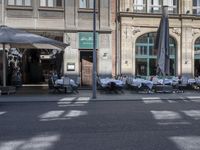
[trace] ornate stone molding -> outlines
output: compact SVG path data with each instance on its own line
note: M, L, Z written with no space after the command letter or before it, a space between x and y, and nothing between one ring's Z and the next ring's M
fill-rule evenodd
M133 37L136 33L141 32L141 31L140 27L135 27L131 26L133 27L129 26L126 26L123 30L123 32L126 38L129 37Z
M67 33L65 33L65 42L69 42L67 43L71 44L71 39L69 34Z
M199 33L200 33L200 29L192 29L192 36L194 36Z
M141 32L141 31L140 27L131 27L132 33L134 35L139 32Z
M181 29L179 28L174 28L173 27L172 32L178 35L179 37L181 34Z

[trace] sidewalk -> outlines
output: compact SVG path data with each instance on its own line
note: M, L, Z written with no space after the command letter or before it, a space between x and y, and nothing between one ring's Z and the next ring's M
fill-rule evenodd
M92 98L92 90L79 90L79 93L66 93L68 94L62 93L49 93L47 88L45 87L35 87L33 88L28 89L30 88L21 89L17 90L16 94L8 95L1 95L0 98L0 102L24 102L39 101L44 102L57 101L65 99L65 101L73 99L78 99L79 101L83 100L83 101L87 100L92 101L123 101L127 100L132 101L138 101L147 99L154 100L199 100L200 102L200 92L198 91L186 91L183 93L138 93L134 91L128 90L123 90L123 93L119 92L118 93L112 92L106 92L98 90L97 89L96 98Z

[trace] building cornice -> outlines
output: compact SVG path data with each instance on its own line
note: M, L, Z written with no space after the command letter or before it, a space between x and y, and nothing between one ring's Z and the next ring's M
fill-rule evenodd
M153 14L141 13L125 12L120 12L116 15L118 15L118 17L129 17L144 18L161 18L161 15L163 14ZM187 19L200 20L200 16L196 15L180 14L169 14L169 18L172 19Z

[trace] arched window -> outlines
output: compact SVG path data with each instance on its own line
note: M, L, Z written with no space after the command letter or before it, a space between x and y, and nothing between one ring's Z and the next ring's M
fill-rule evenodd
M194 75L196 76L200 76L200 37L198 38L197 39L195 42L194 49Z
M156 66L157 56L157 52L154 48L154 42L156 38L156 33L148 33L139 37L136 41L136 64L135 62L136 68L136 75L143 76L151 76L156 75L156 70L157 70ZM174 76L176 72L176 42L171 36L169 40L170 46L170 76Z

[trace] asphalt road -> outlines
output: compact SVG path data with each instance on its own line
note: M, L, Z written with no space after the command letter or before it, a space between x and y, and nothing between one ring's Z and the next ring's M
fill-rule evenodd
M86 101L74 102L65 101L53 102L18 102L0 103L0 150L200 150L200 101L184 100L170 100L149 100L147 99L143 101L114 101L92 102Z

